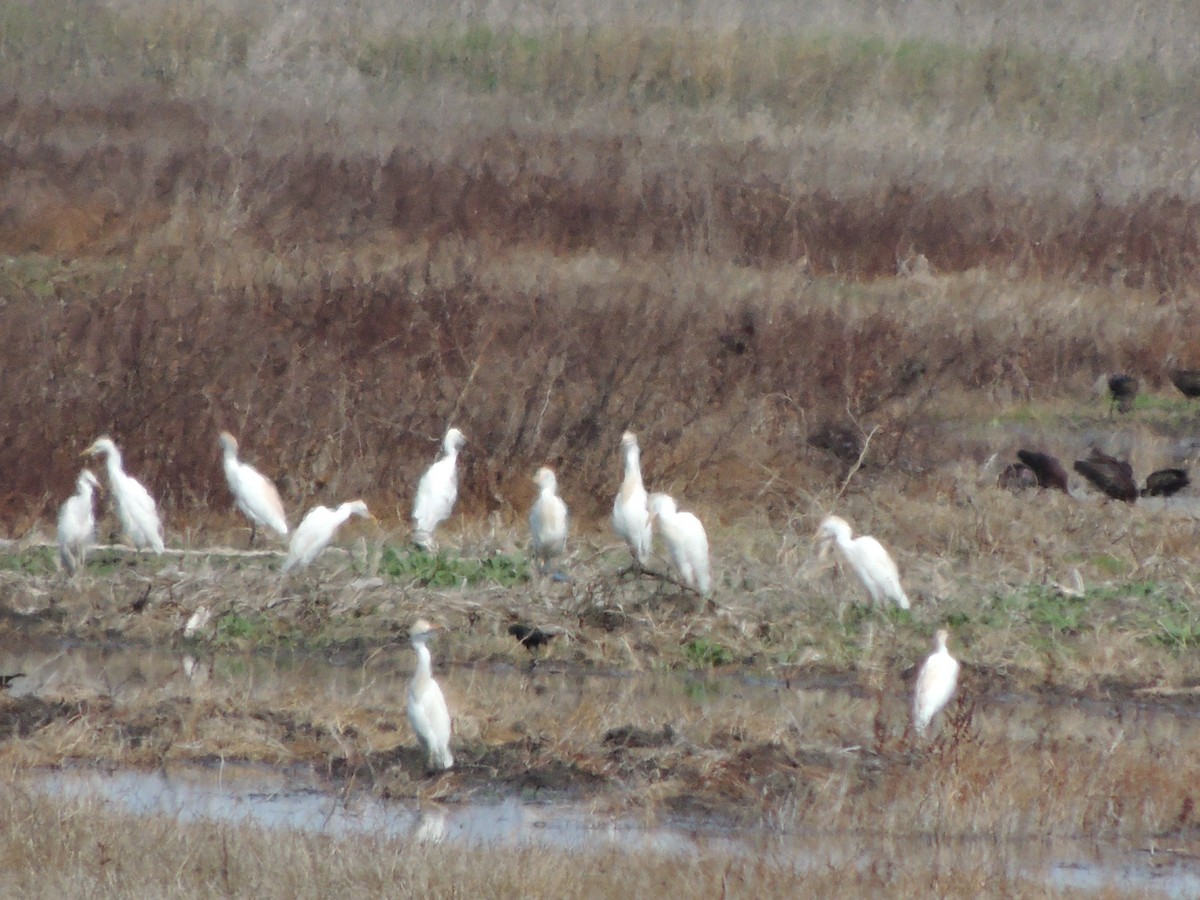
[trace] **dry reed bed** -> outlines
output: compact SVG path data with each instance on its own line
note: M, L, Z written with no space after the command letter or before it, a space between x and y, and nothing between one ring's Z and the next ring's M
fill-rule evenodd
M112 431L182 526L223 492L210 436L219 426L235 429L252 459L278 472L293 503L357 494L402 514L413 479L450 419L475 439L462 493L468 512L511 514L527 495L526 471L549 460L581 494L575 509L590 516L604 509L616 435L627 426L644 433L650 475L732 509L761 487L765 467L798 484L840 468L794 446L828 424L876 427L878 460L919 471L960 448L939 446L947 410L1078 391L1101 371L1123 367L1161 384L1162 352L1200 356L1189 334L1195 207L1181 161L1194 159L1185 102L1196 72L1166 51L1176 31L1145 48L1115 27L1116 12L1074 23L1075 46L964 10L961 49L926 15L862 34L862 8L812 4L833 34L776 28L764 54L753 22L776 7L747 4L743 30L652 25L663 13L649 6L616 29L560 30L515 19L472 29L445 28L433 9L399 13L369 1L334 16L305 4L231 4L218 10L106 6L84 28L73 5L13 6L0 21L10 90L0 112L7 177L0 198L4 296L0 325L12 341L0 420L14 423L2 453L0 523L22 535L74 478L75 451L101 431ZM890 272L924 252L943 275L870 283L843 280ZM1070 189L1055 193L1014 173L1037 173ZM1172 6L1155 25L1187 15ZM575 64L596 52L595 72Z

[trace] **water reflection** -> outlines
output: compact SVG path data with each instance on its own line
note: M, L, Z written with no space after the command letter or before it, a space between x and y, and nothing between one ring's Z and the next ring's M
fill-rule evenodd
M900 858L921 858L940 870L981 863L1013 878L1034 877L1055 889L1153 891L1179 897L1200 896L1200 871L1177 857L1152 856L1122 843L942 840L874 834L782 832L765 827L731 830L702 819L646 821L607 813L605 807L561 801L531 803L513 796L494 802L411 806L383 800L367 791L341 791L306 767L278 768L239 763L214 766L179 764L155 771L75 769L30 774L32 787L65 798L96 798L137 815L168 815L183 821L208 819L347 837L368 835L430 842L509 845L531 843L569 850L612 848L671 854L747 856L772 867L802 872L817 867L888 866ZM486 733L537 734L554 729L596 742L610 725L632 725L652 735L669 723L689 740L732 740L764 720L790 741L850 755L869 745L880 702L899 728L907 718L907 698L899 686L882 699L850 677L818 676L790 681L667 672L640 674L540 669L533 673L503 662L460 667L449 663L439 673L456 714L456 733L471 741ZM170 696L229 698L237 707L367 709L357 727L388 724L380 739L404 741L403 698L412 656L401 647L339 665L313 656L192 653L176 655L141 648L6 647L4 668L29 673L14 683L10 693L55 697L104 695L139 708ZM1062 697L994 694L978 706L973 723L985 741L1001 740L1028 746L1041 738L1100 743L1107 747L1137 739L1163 747L1189 747L1200 739L1200 724L1191 707L1149 697L1082 700ZM520 723L495 715L496 710L519 708Z
M496 803L409 807L359 792L346 795L331 792L307 769L282 770L239 764L215 766L174 766L154 771L73 769L36 773L30 786L62 799L96 799L136 815L167 815L183 822L207 820L350 837L358 835L466 845L511 846L530 844L571 851L611 848L668 855L752 856L762 864L801 874L815 869L883 865L901 855L919 853L938 870L976 863L984 853L1011 878L1034 878L1052 888L1091 891L1125 891L1183 898L1200 896L1200 873L1185 863L1122 848L1074 841L1018 842L997 849L988 840L930 841L881 835L802 834L710 827L699 821L648 825L630 818L605 815L579 803L530 804L513 797Z

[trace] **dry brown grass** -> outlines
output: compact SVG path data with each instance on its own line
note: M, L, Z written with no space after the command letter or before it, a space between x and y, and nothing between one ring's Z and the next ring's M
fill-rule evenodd
M295 519L311 503L364 494L386 530L348 532L354 551L282 584L263 560L99 563L74 587L15 553L0 579L5 634L167 644L199 605L213 610L221 646L316 646L355 663L352 683L328 689L238 676L186 680L176 662L53 682L7 710L0 760L16 769L73 759L148 766L213 757L312 762L342 782L410 798L427 792L403 726L404 629L431 609L453 629L436 654L456 716L463 769L434 791L526 790L532 778L641 807L872 833L1185 839L1195 828L1186 701L1132 701L1136 689L1185 690L1197 680L1193 521L1182 511L1000 493L984 461L1035 444L1071 460L1095 441L1132 458L1139 473L1188 457L1191 410L1167 396L1164 354L1197 364L1195 258L1194 11L1167 0L1138 9L1067 3L1055 17L1026 3L905 4L902 17L856 2L722 4L682 22L659 3L619 19L604 4L559 10L571 28L492 5L466 30L430 7L229 2L225 5L13 3L1 11L0 333L5 334L0 528L36 538L73 481L83 446L109 431L167 510L169 544L197 550L232 537L214 435L234 430L247 458L278 477ZM314 837L280 843L255 830L152 820L145 830L93 807L56 804L10 790L3 844L8 892L17 894L528 893L592 896L618 882L639 895L689 878L697 893L794 893L794 876L756 863L599 857L568 867L557 854L349 846ZM445 536L469 558L518 553L535 466L554 464L575 519L571 584L452 590L375 580L382 546L402 544L413 485L449 421L468 432L460 507ZM604 529L623 429L640 432L648 484L676 493L708 523L719 571L715 605L702 609L667 585L612 576L624 558ZM613 689L539 693L537 675L496 685L476 672L521 658L503 629L517 615L565 627L546 664L574 671L684 669L707 652L790 686L833 672L849 689L739 693L736 680L613 680ZM893 549L915 607L910 617L863 612L856 586L813 563L809 538L819 517L834 509ZM1040 887L992 860L930 868L903 855L886 866L807 874L805 891L1031 895ZM908 743L902 672L923 655L930 630L949 621L966 671L958 723L926 751ZM1099 372L1134 372L1154 397L1115 423L1089 390ZM862 468L843 484L856 455L831 452L845 436L872 439ZM1049 707L1010 700L1042 683L1054 691Z
M882 891L891 896L977 897L984 890L993 895L1068 897L1082 894L1049 886L1039 862L1024 850L1002 855L973 843L926 846L884 843L872 845L874 865L861 866L858 855L835 852L835 863L809 865L778 853L732 857L722 853L665 855L628 849L560 850L538 846L467 847L361 836L351 840L301 833L282 833L246 825L180 822L166 816L130 817L89 801L48 799L10 782L0 794L0 855L5 861L0 890L24 897L67 897L151 896L175 898L213 896L259 897L478 896L583 897L609 896L615 891L650 897L670 888L694 896L778 896L811 891L859 896ZM1086 896L1119 897L1129 894L1111 889Z
M225 495L211 436L222 426L237 432L249 457L279 475L293 505L357 494L403 517L414 480L450 419L470 435L462 502L469 513L520 514L530 470L555 463L580 515L604 512L618 434L628 426L643 434L649 474L734 513L772 477L827 484L840 465L796 446L829 426L878 430L874 458L911 474L928 473L964 451L939 425L960 409L1001 411L1011 399L1079 396L1099 371L1123 367L1161 386L1161 354L1200 355L1189 335L1194 199L1177 174L1195 156L1185 102L1195 73L1173 53L1181 9L1150 18L1167 31L1146 46L1128 39L1117 10L1074 18L1070 35L999 20L964 8L960 49L929 14L862 31L865 6L816 3L761 48L757 23L783 11L748 2L735 29L672 22L653 6L617 27L600 10L586 33L499 15L480 29L447 28L434 9L404 13L367 1L336 17L303 4L107 7L72 41L73 5L46 5L42 21L15 3L0 22L11 86L0 112L9 174L0 197L5 302L0 324L10 343L0 418L13 424L0 459L0 523L18 535L47 513L74 477L76 451L102 431L112 432L181 528ZM930 258L935 276L868 283L918 252Z

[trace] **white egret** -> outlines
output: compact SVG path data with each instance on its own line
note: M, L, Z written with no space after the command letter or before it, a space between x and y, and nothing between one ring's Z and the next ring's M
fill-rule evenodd
M922 665L917 679L913 703L913 721L917 734L923 736L931 721L950 699L954 693L960 666L947 650L948 630L942 629L937 631L934 643L934 650Z
M407 704L408 717L419 743L428 755L429 769L450 769L453 765L453 758L449 746L451 731L451 717L442 692L432 674L431 656L427 643L441 627L432 625L424 619L418 619L411 628L410 638L417 657L416 670L409 684Z
M60 506L57 527L57 535L61 562L69 575L74 575L78 569L84 565L87 552L95 537L95 520L93 506L93 492L100 485L90 470L83 468L77 479L77 491Z
M287 556L282 567L283 573L295 568L303 568L309 565L331 542L338 528L353 515L365 518L374 518L369 512L365 502L360 499L343 503L335 509L318 506L309 511L296 529L291 540Z
M822 522L816 535L823 549L834 543L845 560L865 587L873 603L878 606L890 600L904 610L910 607L909 601L900 583L897 566L886 550L875 538L868 536L851 537L851 527L844 519L831 515Z
M568 528L568 511L565 503L557 494L557 480L554 472L546 467L541 467L533 478L539 489L539 495L532 508L530 515L530 524L533 556L539 560L539 567L542 572L547 571L551 560L564 552Z
M124 471L120 451L109 437L101 436L82 455L105 455L111 490L117 514L127 539L139 550L149 548L160 555L164 550L161 522L154 501L144 486Z
M651 551L652 529L648 507L648 498L643 483L640 467L640 452L636 436L628 431L622 435L621 444L624 461L624 477L621 488L614 502L612 520L615 530L627 543L636 565L643 566L648 559Z
M236 505L251 523L250 546L254 543L257 526L261 525L275 531L281 536L286 536L289 530L282 501L274 483L254 468L238 459L238 441L228 432L222 431L217 438L223 452L223 466L230 489L234 496Z
M675 500L664 493L655 493L650 495L648 503L652 525L656 525L666 543L672 564L679 572L685 584L703 596L708 596L711 587L707 536L703 525L695 515L689 512L679 512Z
M426 470L419 482L413 508L414 532L413 540L419 546L427 550L433 550L437 547L433 536L438 525L450 515L457 497L457 473L456 464L458 452L466 443L465 437L457 428L451 427L447 431L442 444L442 456Z

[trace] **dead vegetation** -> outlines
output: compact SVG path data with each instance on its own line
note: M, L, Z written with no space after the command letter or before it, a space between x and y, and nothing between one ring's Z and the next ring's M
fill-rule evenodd
M243 2L181 16L172 7L99 5L79 40L57 41L74 27L72 4L14 5L0 22L8 87L0 112L7 175L0 196L4 334L10 336L0 420L9 422L0 459L0 524L18 536L46 514L75 475L77 450L101 432L113 432L180 528L224 496L212 435L229 427L252 458L277 474L292 506L356 494L403 519L417 471L449 421L470 435L461 499L468 514L521 515L535 466L554 463L579 515L604 512L617 436L628 426L642 435L649 475L732 511L743 511L770 471L796 483L826 483L842 474L821 448L823 434L878 430L871 461L908 474L924 474L977 449L947 438L942 423L957 410L1079 395L1099 371L1126 369L1161 387L1161 354L1197 355L1191 331L1194 198L1176 176L1195 136L1179 116L1196 73L1165 53L1176 32L1114 59L1079 49L1114 44L1078 34L1079 48L991 21L994 44L974 38L958 53L927 20L892 23L912 44L837 30L864 12L852 3L808 10L834 32L783 31L759 47L759 32L627 25L580 32L513 20L465 28L363 2L337 18L295 2L272 12ZM1114 155L1142 159L1150 113L1157 160L1107 178ZM1062 190L1022 180L1015 170L1042 175ZM595 72L578 72L573 60L595 56Z
M229 539L228 501L214 436L228 427L253 463L277 478L294 520L312 503L363 495L386 530L355 532L309 576L280 582L269 557L138 561L97 554L79 585L68 585L29 547L16 548L0 570L0 635L176 648L181 656L93 682L60 678L0 708L0 761L15 771L77 759L146 767L216 758L311 763L335 783L408 799L427 794L402 718L405 629L430 609L453 628L439 655L464 765L433 791L448 799L490 790L574 792L619 808L948 841L969 834L1187 840L1196 831L1186 698L1199 678L1192 508L1000 492L990 462L1032 445L1074 459L1094 443L1133 459L1136 472L1189 460L1193 411L1170 394L1164 364L1197 365L1195 245L1193 13L1179 5L1082 9L1069 30L1023 4L959 3L952 26L941 9L914 2L894 18L875 4L724 4L719 22L677 22L661 4L619 23L601 3L569 29L496 11L466 29L414 5L290 3L80 5L54 0L0 10L0 330L6 342L0 410L0 529L36 541L74 480L83 446L109 431L167 510L168 544L197 552ZM442 893L596 895L598 870L645 894L689 878L696 894L794 892L793 873L753 862L598 857L581 868L543 850L481 851L468 861L446 848L275 840L255 829L149 820L136 830L113 813L9 790L4 791L5 891L20 895ZM449 422L468 433L459 507L446 538L468 560L519 561L534 468L555 465L575 523L569 585L527 580L438 585L385 555L402 544L415 480ZM653 579L615 579L620 553L603 536L624 428L640 433L647 483L680 494L707 522L719 584L709 607ZM804 888L916 894L1037 893L1020 866L990 857L944 868L900 855L886 870L849 865L805 875ZM856 604L857 587L812 563L810 534L834 510L893 549L915 607L911 616L873 614ZM911 742L902 677L939 624L952 627L965 671L962 700L930 747ZM356 675L344 689L212 675L229 652L324 652ZM743 693L735 676L674 678L643 695L648 678L613 679L613 691L571 688L573 674L615 670L748 672L779 686ZM527 664L506 630L515 617L563 629L538 673L491 681L490 667ZM1100 372L1136 374L1144 393L1117 424L1089 390ZM184 623L203 606L213 618L196 640L180 640Z

